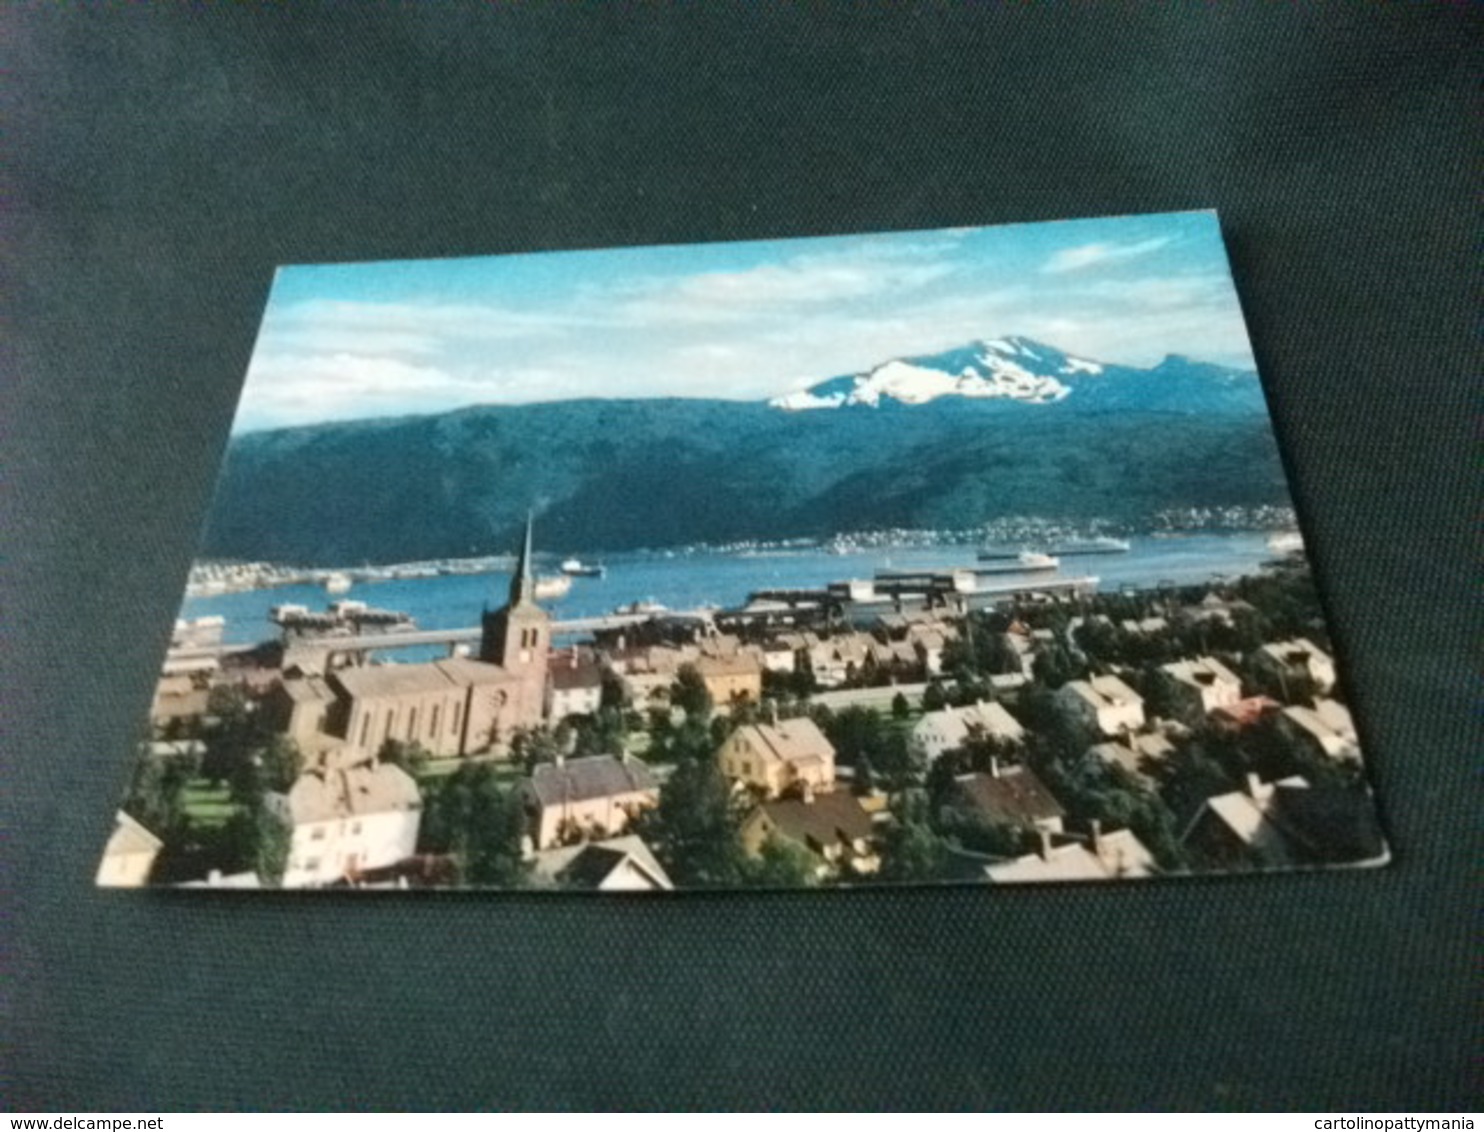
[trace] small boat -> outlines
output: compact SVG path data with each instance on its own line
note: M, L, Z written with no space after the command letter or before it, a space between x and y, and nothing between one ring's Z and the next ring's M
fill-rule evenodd
M330 595L347 593L352 587L352 579L346 574L339 572L332 572L324 578L324 589Z
M571 589L572 581L570 577L562 575L557 576L537 577L534 583L534 597L538 600L555 600L566 596Z
M563 574L570 577L593 577L602 578L605 574L605 567L600 564L586 564L576 558L568 558L561 563L560 569Z
M1273 533L1267 540L1267 548L1274 553L1281 554L1290 554L1304 551L1305 547L1302 535L1298 531Z

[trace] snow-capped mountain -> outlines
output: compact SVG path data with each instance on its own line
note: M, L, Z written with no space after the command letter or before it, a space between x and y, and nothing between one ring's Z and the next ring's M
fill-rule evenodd
M784 410L836 409L848 406L880 407L892 403L914 407L944 398L1046 405L1064 401L1088 409L1152 408L1167 411L1199 412L1262 408L1260 389L1254 373L1191 361L1173 354L1151 370L1112 365L1079 357L1028 338L1018 336L974 341L968 345L931 355L893 359L861 374L838 377L771 400L769 405Z

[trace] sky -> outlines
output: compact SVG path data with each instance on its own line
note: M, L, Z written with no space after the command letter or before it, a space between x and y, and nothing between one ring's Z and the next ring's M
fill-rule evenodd
M668 396L763 400L904 356L932 353L978 340L1022 334L1091 360L1149 367L1171 352L1246 369L1254 366L1214 212L1191 212L1031 224L778 240L281 268L275 278L245 383L233 432L328 421L443 411L473 404Z

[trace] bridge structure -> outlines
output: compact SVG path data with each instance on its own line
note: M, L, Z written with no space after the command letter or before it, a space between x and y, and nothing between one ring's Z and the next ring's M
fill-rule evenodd
M230 656L245 655L263 648L265 643L281 643L286 651L317 652L329 654L364 653L430 646L447 646L451 654L460 646L480 641L482 628L476 626L444 629L420 629L410 628L379 632L320 634L298 633L284 635L276 642L233 644L188 645L169 649L166 670L188 668L192 663L209 664ZM624 628L659 618L710 622L715 610L617 613L594 617L552 621L552 637L570 636Z

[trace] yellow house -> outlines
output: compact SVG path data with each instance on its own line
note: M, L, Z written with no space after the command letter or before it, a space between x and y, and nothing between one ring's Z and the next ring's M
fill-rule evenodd
M727 777L759 790L768 798L778 797L786 791L807 789L822 793L832 791L835 784L835 750L811 718L804 717L775 723L744 726L732 733L717 751L718 763Z
M718 710L726 711L735 703L758 703L762 693L762 668L756 656L745 653L731 656L702 656L693 663L704 683L713 703Z
M624 833L639 812L658 804L658 784L646 764L630 756L601 755L561 759L554 763L537 765L522 787L534 849L543 850L578 840L600 840Z

